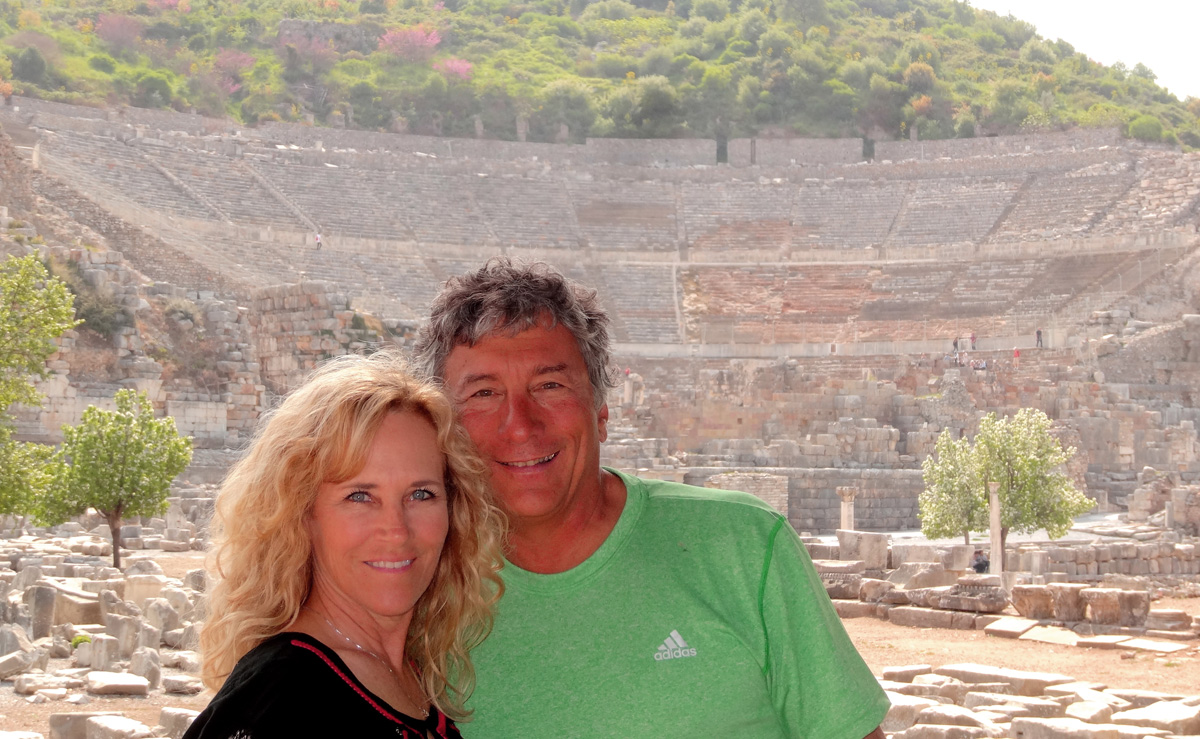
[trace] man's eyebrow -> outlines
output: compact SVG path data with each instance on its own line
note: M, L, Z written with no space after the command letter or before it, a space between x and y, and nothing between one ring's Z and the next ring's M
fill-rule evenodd
M458 384L461 385L466 385L482 381L489 381L494 380L498 377L493 373L471 373L463 376Z
M457 385L463 386L485 381L496 381L498 377L497 373L488 372L465 374ZM568 364L564 362L553 365L546 365L535 367L532 375L539 376L563 372L569 368Z

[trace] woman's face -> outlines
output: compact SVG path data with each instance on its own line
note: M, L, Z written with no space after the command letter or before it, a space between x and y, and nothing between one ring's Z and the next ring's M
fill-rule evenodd
M370 617L380 621L400 619L406 627L414 605L432 581L448 530L448 501L444 477L445 459L437 444L435 429L425 417L412 412L390 412L377 431L362 470L344 482L320 484L309 522L314 554L313 599L357 618Z

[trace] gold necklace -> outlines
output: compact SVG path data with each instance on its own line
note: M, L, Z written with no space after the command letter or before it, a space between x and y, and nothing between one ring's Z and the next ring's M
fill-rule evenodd
M341 637L358 651L373 658L384 666L392 676L397 685L401 687L408 698L412 698L399 676L388 661L375 652L359 644L342 632L330 621L328 617L321 613L322 618L335 634ZM429 710L422 705L426 700L419 681L416 676L415 670L409 665L419 690L422 690L421 699L413 703L421 713L422 720L428 718Z

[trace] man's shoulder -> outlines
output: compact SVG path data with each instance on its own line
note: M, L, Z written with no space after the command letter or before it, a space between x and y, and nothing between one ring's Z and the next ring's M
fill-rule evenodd
M752 520L774 521L783 518L781 514L761 499L749 493L723 489L702 487L666 480L647 479L617 472L630 491L644 495L647 508L652 509L678 511L690 516L743 517Z

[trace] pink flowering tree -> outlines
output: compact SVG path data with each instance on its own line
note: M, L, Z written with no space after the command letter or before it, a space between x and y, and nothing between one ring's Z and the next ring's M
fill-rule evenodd
M235 49L223 49L213 58L213 70L217 78L216 85L226 96L232 95L242 89L241 78L242 74L253 67L256 61L254 56Z
M95 27L95 33L101 39L115 52L122 52L136 48L143 31L143 24L135 18L129 16L114 14L100 14Z
M236 76L253 67L256 62L256 57L235 49L222 49L214 58L213 63L214 69L224 75L231 76Z
M472 73L472 64L465 60L454 57L449 57L438 61L434 63L433 68L444 75L448 80L460 80L465 81L471 79Z
M436 47L440 43L441 38L436 29L426 27L423 23L415 26L390 29L380 38L378 49L394 57L410 62L423 62L431 58Z

